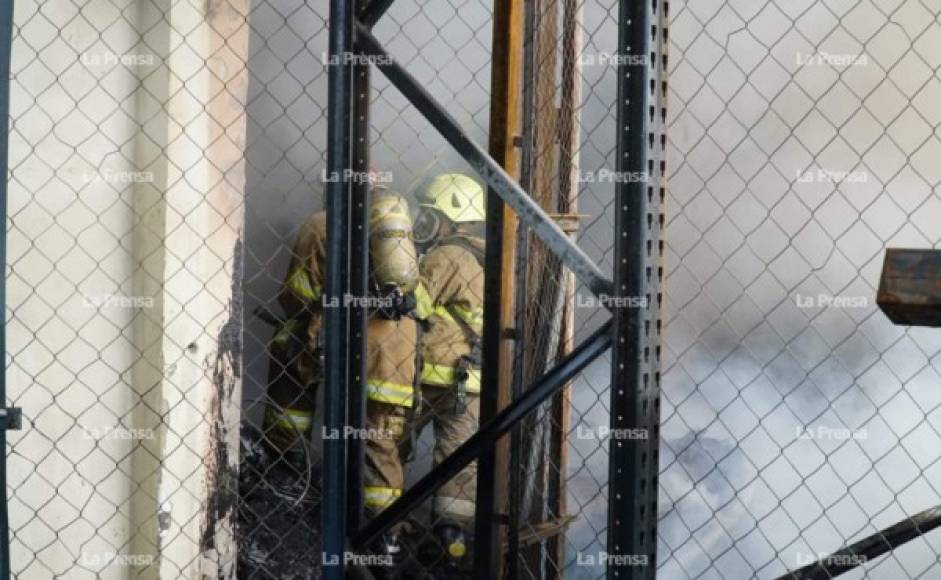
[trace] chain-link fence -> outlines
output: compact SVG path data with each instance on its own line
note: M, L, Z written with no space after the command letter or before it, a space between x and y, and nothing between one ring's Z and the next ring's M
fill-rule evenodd
M937 479L938 332L894 327L874 305L885 247L937 248L941 213L938 185L941 29L936 3L915 1L824 1L788 2L673 2L671 24L670 188L661 490L660 573L665 578L774 578L939 503ZM933 578L938 576L938 534L928 534L844 576L848 578Z
M611 270L614 221L609 212L613 200L615 136L610 128L614 118L617 13L599 4L551 2L528 15L532 22L524 57L533 59L525 85L534 88L520 128L525 144L521 145L523 186L538 192L537 200L607 272ZM519 546L518 571L524 577L604 574L608 425L607 405L610 359L601 359L580 377L565 394L546 404L523 423L509 460L522 468L507 475L506 508L518 518L501 541ZM376 28L376 36L478 142L486 142L489 110L491 7L487 2L432 5L396 2ZM529 386L605 320L602 305L574 283L538 240L523 232L518 248L517 299L521 305L515 321L521 353L511 362L514 384ZM323 163L306 170L311 178L303 180L302 162L289 161L293 147L310 148L310 142L269 130L260 139L278 141L266 147L268 170L258 175L259 186L249 188L248 233L248 264L247 313L259 305L277 310L276 296L288 270L289 249L298 235L299 217L318 208L317 199L310 196L310 183L321 177ZM438 133L405 98L381 76L373 74L371 167L390 189L411 195L437 173L469 170ZM426 546L435 543L431 502L409 518L406 565L417 575L439 572L446 562ZM406 487L428 472L434 462L437 420L448 413L430 399L435 389L424 388L424 406L433 410L411 426L416 430ZM263 320L247 321L247 343L256 340L257 366L248 363L249 390L263 391L268 382L268 358L263 349L272 333ZM288 63L279 74L288 77L326 50L327 31L322 20L315 42L292 36L293 49L282 49L300 64ZM291 513L280 528L269 511L261 510L257 526L270 546L284 546L286 537L309 526ZM269 549L272 560L258 567L258 577L276 576L283 565L296 570L298 551ZM272 79L254 105L278 111L286 124L306 118L281 105ZM259 423L268 400L262 397L249 406ZM318 139L323 139L323 100L309 113L320 120ZM320 91L326 90L325 72L317 80ZM287 226L272 236L272 222ZM281 203L269 203L274 194Z
M225 577L237 567L241 578L317 577L320 565L319 520L320 402L308 400L313 428L299 468L273 452L266 414L287 404L272 400L270 384L290 372L272 363L271 344L285 323L282 296L304 223L322 207L326 144L327 8L300 2L17 2L15 16L8 273L11 401L25 411L26 427L9 445L12 570L15 578ZM530 48L540 81L528 108L527 173L542 206L610 271L613 221L605 216L614 188L608 174L616 140L606 126L614 117L614 67L616 15L600 4L557 3L539 7ZM529 576L557 575L566 567L601 574L604 562L584 563L580 555L603 549L606 474L607 366L600 361L561 396L529 419L512 457L523 466L516 485L526 491L511 501L519 511L521 559ZM401 0L376 27L376 35L477 142L486 142L490 109L491 5L485 1L422 3ZM514 374L528 386L604 320L598 303L575 302L575 284L533 236L522 235L520 273L524 349ZM381 184L410 198L432 175L470 169L399 92L373 74L370 164ZM410 566L432 573L442 565L440 554L426 555L422 545L434 539L429 505L413 515L404 549ZM406 487L430 469L437 437L429 420L425 430L417 429ZM594 62L582 72L574 43L585 36ZM550 111L561 97L563 110Z
M229 577L319 578L320 529L321 402L304 376L290 402L306 399L292 428L311 433L298 463L274 451L270 411L291 406L271 393L272 380L298 380L291 365L272 364L271 345L289 316L281 300L304 225L323 205L327 131L327 6L297 0L16 2L13 61L8 232L8 379L12 404L24 408L25 430L11 435L8 450L12 575L17 578ZM939 341L931 331L894 328L874 306L876 282L886 246L937 247L941 217L938 182L941 28L936 7L917 0L746 2L670 2L671 89L665 318L658 573L662 578L772 578L940 502L934 484ZM618 54L618 7L594 0L526 2L519 147L521 184L605 272L614 271L615 186L631 176L617 172L617 80ZM598 578L607 566L611 359L604 355L512 433L506 477L505 569L525 578ZM489 136L493 6L483 0L396 1L374 34L479 144ZM509 363L517 396L607 320L608 313L525 226L516 241L516 356ZM435 174L472 171L399 91L373 72L369 161L376 180L411 201ZM938 540L927 534L848 577L933 578L937 571ZM433 414L409 418L402 435L414 432L404 489L431 470L441 427L454 422L453 407L423 401ZM436 546L434 501L428 501L401 532L405 564L414 575L435 574L447 563ZM303 332L289 339L309 351ZM419 341L399 330L394 342Z

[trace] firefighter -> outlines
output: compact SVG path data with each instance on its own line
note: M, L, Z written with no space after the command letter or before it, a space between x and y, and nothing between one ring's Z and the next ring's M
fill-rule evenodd
M267 477L277 489L294 496L298 490L291 490L293 482L308 476L308 442L311 436L316 396L322 381L322 296L326 258L326 213L321 211L313 214L302 226L293 248L289 269L277 296L285 317L275 321L280 326L269 344L268 405L265 412L263 427L266 442L277 457Z
M485 220L485 191L478 182L462 173L441 174L430 181L419 195L423 199L416 222L416 241L427 248L420 262L421 282L416 290L417 314L423 325L420 378L422 399L422 415L431 414L435 441L434 460L436 465L451 454L479 429L480 364L481 336L483 323L484 243L478 232ZM444 553L447 565L459 571L470 560L468 542L472 532L476 501L476 463L472 463L438 490L433 500L433 528ZM423 416L416 423L424 424Z
M414 317L415 299L413 294L418 281L417 252L413 241L408 205L401 196L384 192L373 196L369 214L369 236L371 292L367 300L368 308L366 363L366 423L362 432L351 434L365 439L364 498L367 515L374 516L402 495L405 475L398 445L406 434L407 411L415 402L414 386L417 378L417 327ZM271 343L272 373L269 394L272 400L264 419L267 438L289 462L299 460L311 435L316 391L323 379L320 352L323 309L334 305L323 301L326 230L326 214L322 211L314 214L303 226L294 249L291 265L279 298L287 318ZM386 577L399 565L402 554L396 529L381 539L374 549L392 559L392 568L378 572Z

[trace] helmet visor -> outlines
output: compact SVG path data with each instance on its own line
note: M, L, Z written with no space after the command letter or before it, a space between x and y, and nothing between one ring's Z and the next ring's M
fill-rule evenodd
M441 217L435 209L426 206L422 206L418 211L413 222L413 237L416 244L421 245L426 245L433 241L438 234L441 223Z

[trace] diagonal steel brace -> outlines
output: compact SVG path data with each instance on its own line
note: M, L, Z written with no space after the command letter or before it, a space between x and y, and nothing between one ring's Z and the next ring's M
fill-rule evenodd
M495 444L498 439L505 434L522 418L571 381L574 377L612 345L612 322L609 321L587 339L561 362L548 372L519 398L503 410L491 421L484 425L462 445L411 487L398 499L352 536L352 543L356 548L366 546L412 511L439 488L479 456L482 450Z
M568 269L597 296L613 296L613 284L583 250L577 246L548 215L483 148L468 137L457 122L401 65L397 63L373 35L365 24L358 21L355 25L356 49L368 57L389 80L440 133L502 199L516 211L520 220L530 228Z

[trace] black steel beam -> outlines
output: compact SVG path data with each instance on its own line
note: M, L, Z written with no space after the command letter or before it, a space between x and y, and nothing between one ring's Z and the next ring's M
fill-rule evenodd
M520 420L559 390L594 360L606 351L612 341L612 323L608 322L586 340L567 357L503 411L493 420L485 425L462 445L424 477L413 485L397 500L352 536L352 544L359 548L369 544L392 526L410 513L439 488L480 455L483 450L490 448Z
M372 0L365 8L360 15L359 20L370 29L375 26L382 17L391 6L395 0Z
M515 261L514 250L518 221L495 189L488 188L486 203L486 233L484 283L484 314L482 338L482 388L479 399L479 421L486 424L496 418L501 410L511 404L512 373L508 365L511 357L510 345L506 340L504 329L512 324L514 301L511 269ZM488 155L505 172L516 172L518 157L513 141L517 132L518 114L518 75L516 59L520 36L518 26L523 5L521 0L493 0L490 112L488 138ZM508 503L508 480L506 468L509 461L508 442L501 441L492 447L481 451L477 465L476 509L474 523L473 571L476 578L499 578L503 576L505 526L504 511Z
M618 50L619 56L640 55L645 65L635 66L630 58L619 59L617 101L617 147L616 170L620 176L615 191L615 238L614 287L619 307L614 310L614 343L612 347L608 499L607 578L637 580L655 578L656 571L660 380L660 293L662 249L660 238L663 187L662 110L664 100L658 43L662 37L663 3L658 0L642 2L620 2ZM645 179L625 179L644 174Z
M357 177L352 185L350 217L350 294L361 299L353 302L350 311L348 355L348 423L355 430L365 426L366 407L365 387L366 381L366 327L368 311L364 306L368 295L368 262L369 250L368 209L370 184L367 178L370 167L370 124L369 113L371 98L370 67L363 63L356 63L353 68L352 141L352 169ZM365 446L363 438L355 437L348 442L348 529L359 529L364 520L364 494L363 479L365 460ZM357 0L357 14L363 14L366 0Z
M499 388L503 363L501 354L502 348L502 322L501 309L503 258L504 203L492 190L488 190L487 202L484 288L485 292L482 360L483 388L480 394L480 420L486 422L497 418L500 408L500 395ZM477 488L474 539L475 544L474 559L475 576L479 578L495 577L498 554L499 524L495 515L501 508L498 501L496 447L480 448L477 470Z
M347 376L348 302L342 299L348 291L350 194L350 154L352 70L351 60L353 33L353 0L330 0L329 40L327 146L327 257L325 296L328 304L341 305L324 308L325 339L324 406L324 428L335 433L343 433L347 420ZM345 561L347 502L347 445L344 437L323 439L323 494L326 499L322 507L322 577L326 580L342 580L345 575Z
M837 577L867 563L924 534L941 527L941 504L918 513L887 528L839 550L813 563L780 576L777 580L824 580Z
M515 210L520 221L529 227L558 258L593 293L600 296L612 296L613 286L600 269L582 249L577 246L546 213L483 148L468 137L457 122L440 103L435 100L415 78L390 55L363 23L356 23L357 46L438 131L504 201Z
M13 1L0 2L0 82L2 86L0 90L0 204L4 221L0 238L0 266L4 269L0 275L0 312L6 313L6 233L9 118L11 55L13 28ZM0 579L8 580L10 576L9 530L7 500L6 465L6 425L0 429L0 452L3 456L0 460L0 516ZM6 406L6 373L0 373L0 407ZM0 321L0 353L6 353L5 342L6 330L5 319ZM14 410L10 410L11 417L16 414Z
M520 186L526 191L532 190L535 146L534 139L536 118L535 111L536 73L536 48L537 2L524 2L523 16L521 116ZM511 396L513 401L522 396L526 365L526 333L527 311L529 232L527 227L518 227L516 241L514 283L516 309L513 324L515 330L513 347L515 355L512 364ZM508 555L506 569L506 580L516 580L520 579L522 502L525 496L522 491L525 469L522 426L518 424L511 430L510 443L507 538Z

